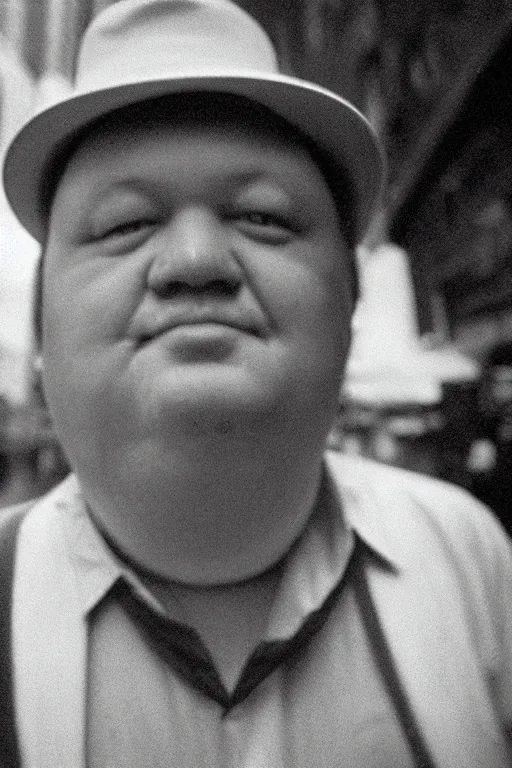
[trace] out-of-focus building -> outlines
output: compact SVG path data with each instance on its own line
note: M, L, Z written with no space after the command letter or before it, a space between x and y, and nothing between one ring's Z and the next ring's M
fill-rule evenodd
M512 339L512 162L510 150L512 143L512 97L510 87L512 72L512 5L511 1L482 3L480 11L485 34L473 35L473 44L451 79L449 87L443 87L421 124L411 123L414 139L403 153L403 162L396 167L388 206L392 235L409 253L417 285L422 287L418 292L420 320L424 330L435 330L436 312L441 310L449 325L449 332L461 347L484 358L497 343ZM441 49L437 65L442 71L450 60L450 53Z
M5 504L29 496L45 487L44 477L50 480L55 468L61 464L59 450L53 438L46 411L34 388L34 364L35 354L32 329L32 298L35 269L40 249L38 244L19 226L1 190L0 196L0 498ZM0 157L2 157L10 138L38 106L67 85L72 69L77 41L94 9L80 0L36 0L5 0L0 5Z

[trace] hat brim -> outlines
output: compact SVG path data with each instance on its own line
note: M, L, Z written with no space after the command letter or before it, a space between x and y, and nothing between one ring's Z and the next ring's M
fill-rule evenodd
M4 165L4 184L6 195L15 214L31 235L41 242L46 231L44 195L46 190L45 180L55 161L71 138L98 118L119 108L159 96L190 92L219 92L244 96L270 109L306 134L337 163L349 173L354 185L356 209L356 237L361 239L377 206L384 182L384 159L380 144L366 118L350 103L324 88L290 76L275 74L265 77L261 72L240 74L207 72L121 85L77 95L50 107L36 116L23 127L13 140L7 152Z

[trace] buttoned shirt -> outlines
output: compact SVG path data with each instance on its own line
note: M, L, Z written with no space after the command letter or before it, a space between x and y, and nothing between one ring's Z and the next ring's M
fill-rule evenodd
M229 711L195 688L155 651L116 598L115 585L124 580L157 614L166 611L137 576L113 554L91 521L77 478L71 477L33 508L23 523L18 544L13 613L15 688L23 765L32 768L172 766L202 768L318 768L351 767L408 768L414 765L390 698L379 675L351 583L345 585L327 619L300 654L283 662L240 703ZM329 479L301 537L286 560L265 636L268 642L293 637L310 614L320 608L344 575L357 535L364 543L370 557L367 567L372 596L400 676L436 764L441 768L496 768L512 764L507 732L512 724L512 560L509 541L486 510L465 493L433 480L368 462L331 455L326 459Z

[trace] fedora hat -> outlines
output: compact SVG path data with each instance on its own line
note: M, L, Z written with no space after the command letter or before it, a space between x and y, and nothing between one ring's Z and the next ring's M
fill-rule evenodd
M20 222L38 240L42 241L46 229L47 181L74 137L96 119L119 108L164 95L201 91L233 94L243 96L272 110L306 135L337 164L348 172L354 187L355 229L358 240L363 236L381 192L383 180L383 156L378 139L365 117L350 103L336 94L317 85L280 72L274 48L266 33L250 15L229 0L119 0L97 15L85 33L79 52L74 89L57 102L36 114L15 136L6 153L4 168L4 184L7 197Z

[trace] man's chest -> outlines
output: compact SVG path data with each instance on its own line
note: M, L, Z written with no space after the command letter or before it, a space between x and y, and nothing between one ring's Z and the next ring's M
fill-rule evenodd
M227 711L192 687L149 648L129 619L114 606L98 620L90 642L88 699L87 768L140 768L144 767L245 768L351 768L410 768L414 766L393 707L377 672L361 626L356 617L345 628L343 641L333 645L331 629L321 632L303 653L280 666L241 703Z

